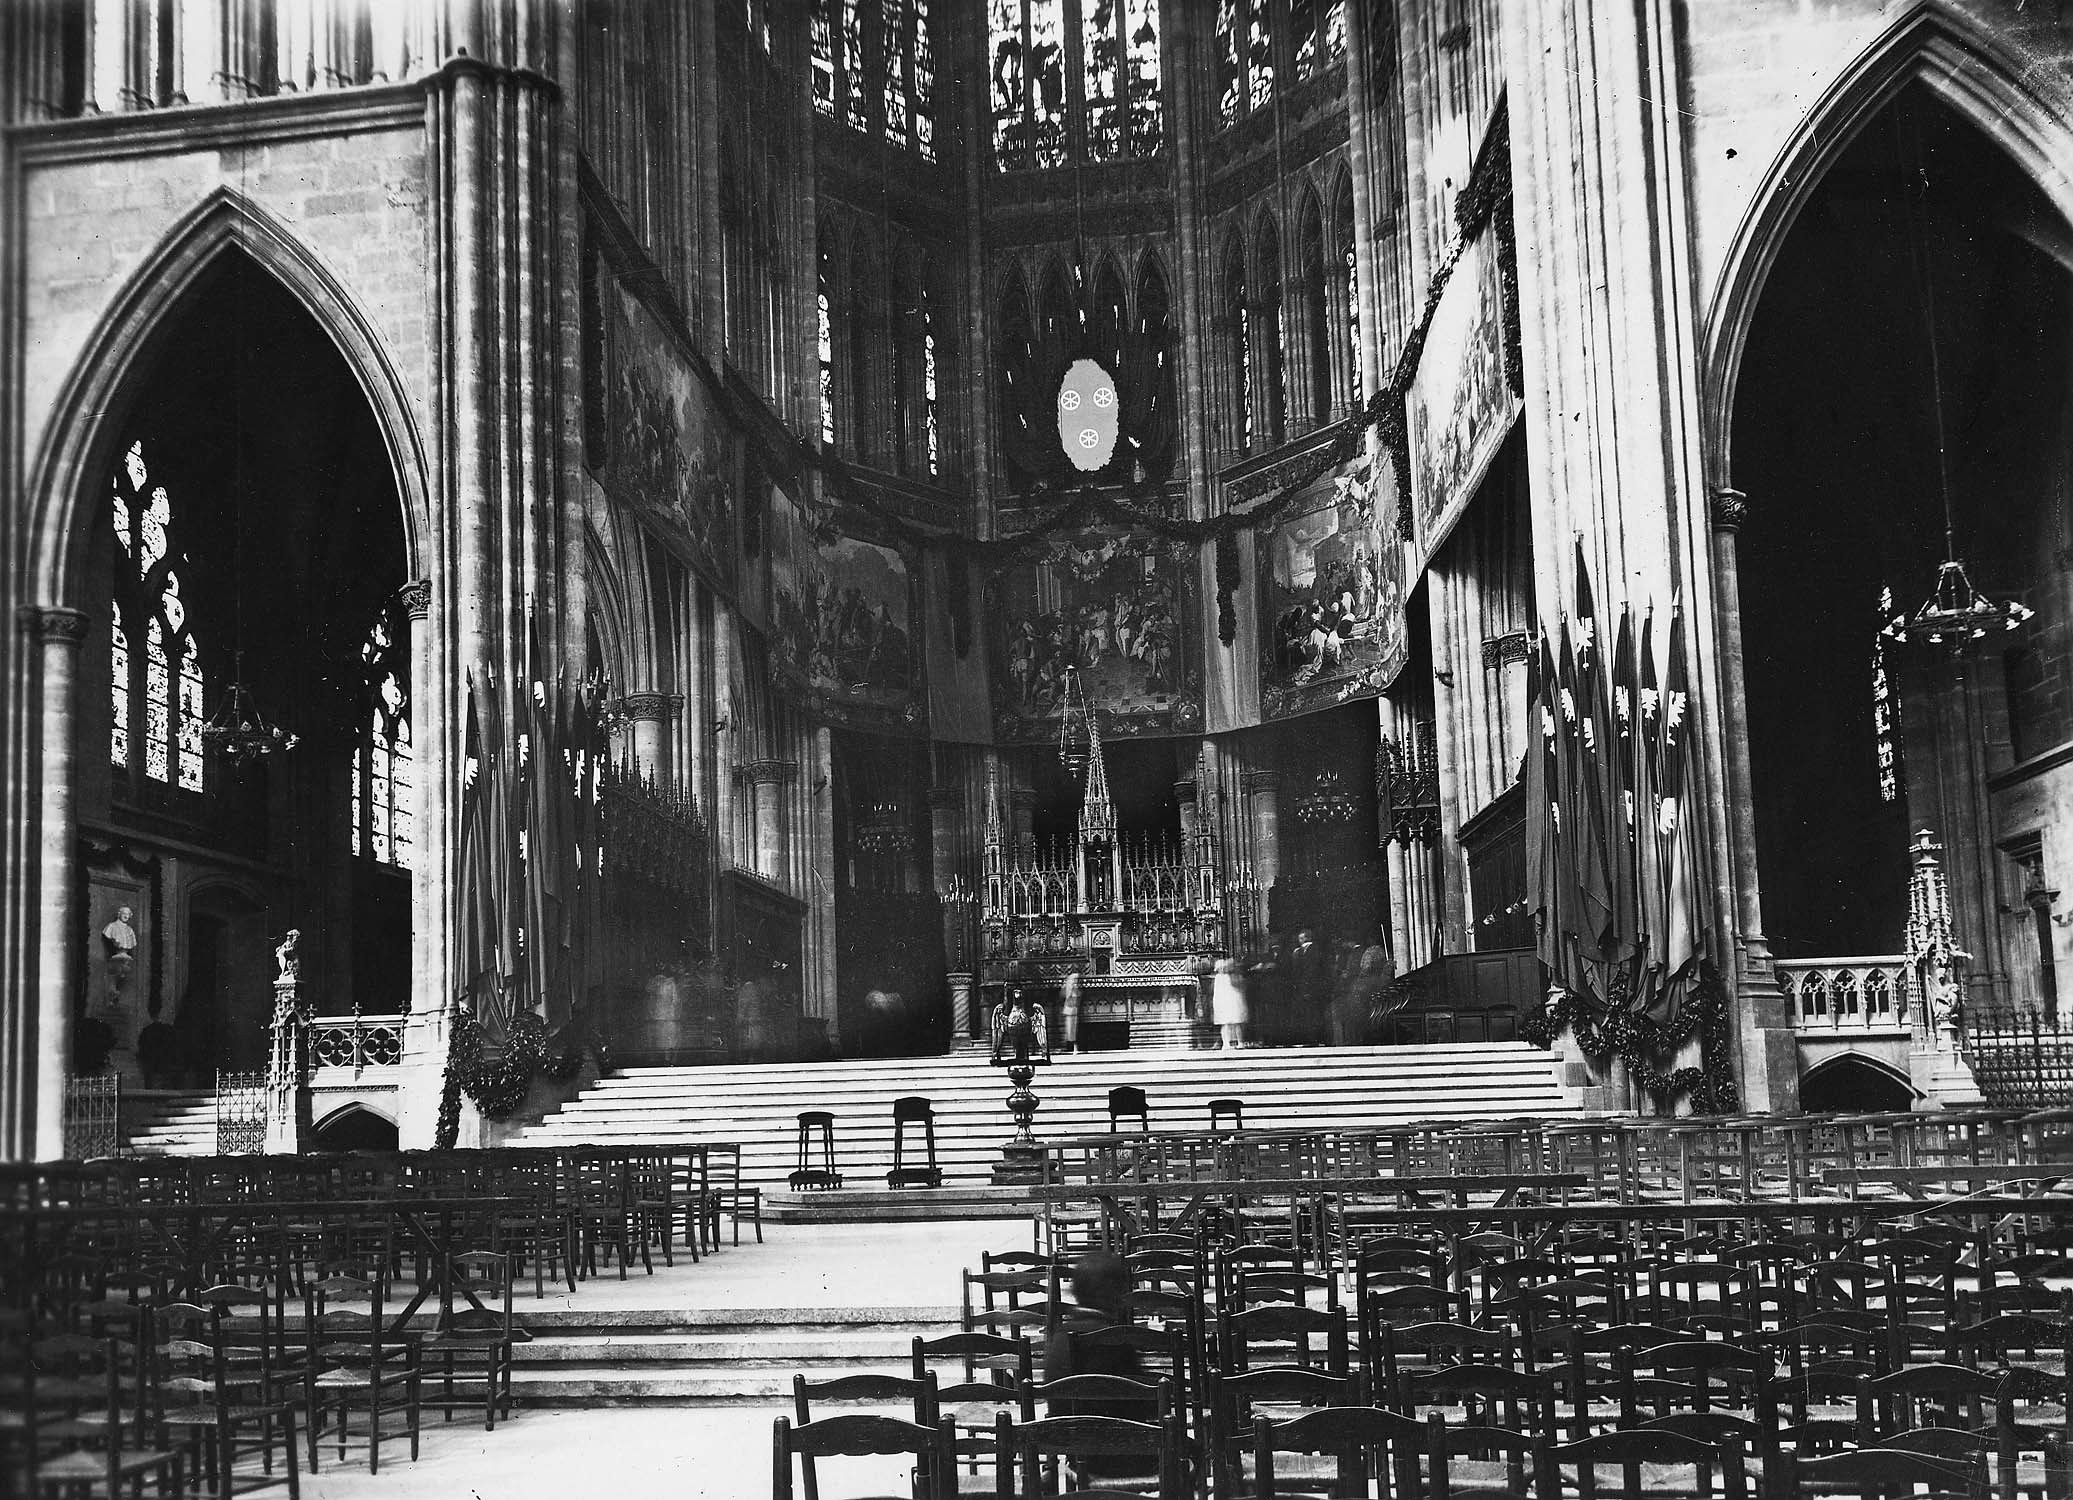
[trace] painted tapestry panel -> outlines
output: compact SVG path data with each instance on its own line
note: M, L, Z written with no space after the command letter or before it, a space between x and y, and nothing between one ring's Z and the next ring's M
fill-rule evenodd
M1389 464L1370 455L1310 484L1278 522L1255 533L1262 651L1260 704L1263 719L1286 718L1381 693L1401 671L1409 648L1404 608L1405 557L1396 533L1396 496Z
M1435 310L1417 372L1405 398L1418 554L1428 560L1462 512L1522 406L1509 381L1504 350L1503 296L1495 237L1487 227L1463 252Z
M1054 737L1063 710L1067 667L1076 665L1089 705L1100 711L1104 733L1122 736L1194 732L1202 726L1202 686L1194 585L1198 547L1107 528L1056 540L1048 557L1010 568L993 580L987 591L996 733L1003 741Z
M770 621L774 655L813 695L828 718L854 727L886 729L920 725L922 720L919 604L911 560L893 546L816 524L815 517L774 486L769 491Z
M693 364L691 354L635 293L622 286L606 296L608 382L605 393L607 430L605 484L615 499L633 508L669 544L714 579L731 583L734 552L732 494L739 444L718 410L709 387Z

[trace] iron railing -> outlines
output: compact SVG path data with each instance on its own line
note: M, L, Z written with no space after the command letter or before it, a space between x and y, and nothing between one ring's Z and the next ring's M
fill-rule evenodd
M68 1075L65 1084L64 1111L64 1154L67 1159L80 1160L116 1155L121 1145L122 1081L119 1074L92 1076Z

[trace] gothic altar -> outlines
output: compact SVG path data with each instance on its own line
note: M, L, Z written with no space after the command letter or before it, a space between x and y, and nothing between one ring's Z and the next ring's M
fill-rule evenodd
M1062 1038L1060 1003L1068 978L1078 976L1080 996L1079 1029L1124 1026L1129 1048L1188 1046L1199 1019L1206 1022L1206 979L1213 959L1226 951L1223 882L1214 818L1199 811L1192 783L1181 784L1179 841L1119 833L1098 735L1090 735L1084 794L1069 843L1011 848L1004 829L997 781L988 785L982 890L980 983L984 1005L996 1004L1014 985L1045 1006L1054 1047Z

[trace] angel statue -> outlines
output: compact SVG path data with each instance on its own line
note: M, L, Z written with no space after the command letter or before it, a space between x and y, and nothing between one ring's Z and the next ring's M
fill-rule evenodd
M1043 1005L1031 999L1020 985L1011 988L1007 998L995 1008L993 1016L991 1060L995 1063L1006 1062L1025 1065L1032 1061L1049 1062L1048 1020Z
M299 939L299 929L290 928L276 949L275 955L279 969L276 984L299 982L299 960L296 950Z

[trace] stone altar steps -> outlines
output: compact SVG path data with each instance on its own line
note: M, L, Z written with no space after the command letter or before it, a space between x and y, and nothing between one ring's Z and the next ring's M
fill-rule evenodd
M136 1117L136 1126L129 1126L131 1100L125 1099L126 1152L150 1156L200 1156L214 1154L216 1147L216 1096L212 1089L155 1095L139 1101L137 1107L150 1112Z
M1005 1071L968 1052L937 1057L731 1067L639 1068L603 1079L520 1136L521 1145L738 1141L743 1147L742 1181L779 1189L795 1163L796 1115L811 1108L834 1112L838 1170L850 1189L883 1189L892 1161L892 1101L916 1093L934 1100L939 1163L950 1185L984 1184L1010 1129ZM1123 1083L1147 1089L1153 1129L1205 1129L1211 1098L1243 1098L1247 1128L1379 1125L1452 1119L1580 1116L1580 1097L1562 1086L1555 1055L1515 1041L1378 1048L1123 1051L1062 1056L1037 1072L1037 1135L1057 1138L1107 1131L1107 1091ZM909 1152L919 1154L919 1133L909 1126Z
M953 1305L864 1308L817 1307L589 1312L580 1309L519 1314L533 1339L517 1348L513 1379L514 1398L522 1405L563 1407L633 1404L713 1405L790 1403L793 1374L822 1379L863 1372L905 1374L909 1368L912 1338L956 1332L960 1316ZM436 1389L428 1384L426 1402L436 1406Z

